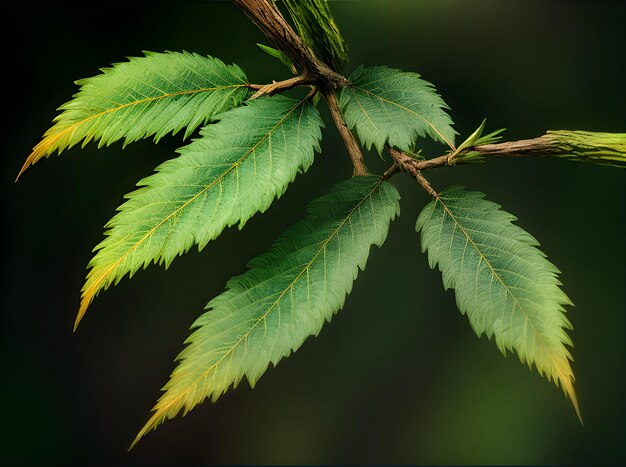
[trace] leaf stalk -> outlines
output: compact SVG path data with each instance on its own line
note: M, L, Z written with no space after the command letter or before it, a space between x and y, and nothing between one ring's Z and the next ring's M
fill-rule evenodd
M364 162L360 147L354 136L350 131L339 109L336 93L334 90L327 90L324 94L327 101L332 118L343 140L354 167L353 174L355 176L362 176L367 175L368 172Z

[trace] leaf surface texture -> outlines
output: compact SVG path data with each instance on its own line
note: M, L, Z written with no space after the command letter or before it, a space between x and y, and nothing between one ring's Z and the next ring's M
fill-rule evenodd
M185 52L147 53L145 57L131 57L128 62L118 63L102 70L102 74L77 81L80 89L73 99L59 108L63 112L55 118L53 127L46 132L41 142L36 146L24 165L21 172L41 158L73 146L82 141L84 145L93 139L99 142L99 147L124 139L126 144L153 135L157 141L167 133L175 133L184 128L186 137L213 116L241 103L250 91L246 88L247 77L237 65L226 65L218 59Z
M459 187L452 187L445 190L422 211L417 221L416 230L421 233L422 250L427 251L431 269L438 265L442 273L444 288L454 288L458 307L467 316L473 329L480 337L484 332L490 339L493 335L498 348L503 352L515 350L523 363L536 366L539 372L560 385L572 401L580 418L580 413L573 386L574 376L570 365L571 355L567 347L573 344L565 331L572 327L565 315L564 305L572 304L559 286L558 270L537 247L538 243L531 235L513 223L517 219L507 212L500 210L500 206L484 199L484 193L466 191Z
M296 100L278 95L256 99L243 106L231 110L218 117L222 120L203 128L198 139L179 150L180 156L164 163L156 169L156 173L140 181L141 188L127 195L128 200L119 209L119 213L108 222L105 240L96 247L97 253L90 263L91 268L82 292L81 305L76 324L80 321L90 303L99 291L118 281L127 273L131 274L152 262L158 261L168 266L172 260L195 244L201 249L211 240L217 237L225 227L239 223L241 227L254 213L266 210L274 199L280 196L299 171L306 171L313 161L314 150L319 150L322 122L316 109L305 100Z
M367 67L359 66L349 78L351 84L343 89L340 95L339 103L346 122L350 129L355 128L362 144L369 150L373 145L380 154L386 144L404 151L412 151L417 137L429 136L454 148L454 138L456 133L452 127L452 121L445 110L449 108L436 92L433 85L421 79L419 74L385 67Z
M290 227L275 243L269 251L252 260L246 273L230 280L226 291L207 304L208 311L193 324L195 330L186 341L188 345L178 358L179 364L165 387L165 392L156 405L152 417L139 434L135 442L151 429L182 410L186 413L206 398L216 399L232 385L236 386L245 375L252 387L271 363L275 364L298 348L308 336L318 334L322 326L342 306L360 269L364 268L372 244L380 246L386 237L390 221L399 213L399 195L393 186L375 176L358 177L339 183L331 193L315 200L310 206L308 217Z

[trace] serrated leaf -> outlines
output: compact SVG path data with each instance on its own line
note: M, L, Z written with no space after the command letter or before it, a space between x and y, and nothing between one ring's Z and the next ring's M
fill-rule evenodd
M443 277L444 288L454 288L458 307L467 317L478 336L486 334L489 339L493 336L498 347L503 352L515 350L523 363L536 366L539 372L560 385L571 400L579 417L580 412L573 386L574 376L570 365L571 355L567 347L573 345L565 330L571 328L563 307L572 303L559 287L558 270L537 247L538 243L531 235L511 222L517 219L507 212L500 210L500 206L484 199L484 193L466 191L459 187L452 187L445 190L423 210L417 221L416 230L421 233L422 250L427 251L431 269L438 265Z
M322 122L316 109L304 100L300 101L278 95L252 100L246 105L231 110L217 117L222 121L202 128L199 138L179 150L180 156L164 163L156 169L157 173L140 181L141 188L127 195L128 200L119 208L119 212L107 225L106 239L96 247L97 253L90 263L90 271L82 291L81 305L76 321L76 326L97 293L120 280L127 272L132 276L139 268L158 261L168 266L171 261L195 244L201 249L211 240L217 237L225 227L239 223L241 227L254 213L266 210L274 199L282 195L297 173L307 170L313 161L314 150L319 150Z
M188 345L177 359L179 363L154 409L154 414L138 435L133 444L149 431L182 410L186 413L206 398L215 400L232 385L236 386L245 375L252 387L271 363L275 365L284 357L297 350L308 336L318 334L322 326L342 306L360 269L364 268L372 244L380 246L386 237L390 221L399 213L399 195L393 186L378 177L364 175L339 183L331 193L316 200L310 205L308 217L292 226L278 239L270 250L252 261L246 273L230 280L226 291L206 305L208 310L191 326L196 329L186 341Z
M118 63L109 68L102 69L103 74L77 81L80 89L73 99L60 107L63 112L55 118L53 127L49 129L27 159L20 173L43 157L47 157L56 151L60 152L81 142L85 145L92 140L99 141L98 147L123 139L125 144L153 135L157 141L166 134L186 128L185 137L189 136L197 127L207 122L213 116L241 103L248 94L247 77L237 65L226 65L217 58L184 52L146 53L146 57L131 57L128 62Z
M380 154L386 144L404 151L412 151L416 138L427 136L444 143L454 150L454 138L456 133L452 127L453 122L445 111L448 107L429 82L422 80L419 74L402 71L385 67L369 67L359 66L349 78L351 84L343 89L340 95L339 103L345 120L350 129L355 128L361 143L368 149L374 146Z

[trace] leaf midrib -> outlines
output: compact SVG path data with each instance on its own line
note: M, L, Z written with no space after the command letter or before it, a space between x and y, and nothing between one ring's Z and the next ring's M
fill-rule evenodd
M443 206L444 210L472 245L479 255L481 259L487 266L493 275L504 288L506 292L510 295L518 309L520 310L534 332L539 338L543 340L543 335L537 329L533 323L517 298L495 270L474 241L473 239L461 224L457 220L453 213L439 196L436 198L435 203L439 202Z

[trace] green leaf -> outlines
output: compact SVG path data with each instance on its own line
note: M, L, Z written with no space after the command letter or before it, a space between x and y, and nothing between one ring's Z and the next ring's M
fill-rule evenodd
M559 384L570 398L579 417L580 413L573 386L574 376L570 365L571 355L565 345L573 345L565 330L572 328L565 314L564 306L572 303L559 287L558 270L537 247L538 243L531 235L511 222L517 219L507 212L500 210L500 206L484 199L484 193L464 191L461 187L452 187L445 190L423 210L417 221L416 230L421 232L422 250L428 252L429 263L433 269L437 264L443 276L444 287L455 289L457 304L461 312L467 315L471 325L478 336L486 334L490 339L493 335L498 348L503 352L514 349L523 363L536 366L539 372Z
M215 115L240 104L248 94L247 77L237 65L226 65L218 59L185 52L147 53L145 57L131 57L128 62L114 64L111 68L102 69L103 73L97 76L77 81L80 90L73 99L60 107L63 112L55 118L55 125L48 130L25 162L20 174L28 167L42 158L71 147L82 141L83 145L92 140L99 141L99 148L124 138L125 144L153 135L156 141L169 132L175 133L186 127L185 138Z
M463 150L471 147L475 145L478 140L480 139L486 123L486 119L484 119L478 129L473 132L462 144L457 147L455 154Z
M445 111L448 107L431 84L421 79L419 74L402 71L385 67L367 67L359 66L350 77L351 84L343 89L340 95L339 104L349 129L355 128L362 144L368 149L374 146L380 154L386 144L404 151L412 151L415 138L427 136L444 143L454 150L454 137L456 133L452 127L452 121Z
M482 135L474 141L473 146L477 146L491 144L495 143L501 140L502 138L501 134L507 129L505 128L501 128L490 133L486 135Z
M257 46L263 51L272 57L279 60L286 66L295 74L297 71L295 67L287 57L280 51L276 49L260 43L257 43Z
M295 25L297 32L306 45L310 47L316 56L327 65L337 71L348 61L348 48L332 16L327 0L282 0Z
M282 195L297 173L307 170L313 161L314 150L319 150L322 122L316 109L304 100L300 101L278 95L251 100L247 105L233 109L219 116L220 122L203 128L198 139L179 150L180 156L164 163L157 168L157 173L140 181L141 188L127 195L128 200L119 208L119 212L107 225L106 239L96 247L97 253L90 263L91 270L82 291L81 305L76 321L76 326L99 291L118 281L128 272L132 276L139 268L158 261L168 266L176 256L182 254L195 244L201 249L211 240L217 237L225 227L239 223L240 227L257 211L265 211L274 199Z
M449 155L448 164L452 165L460 161L465 162L477 162L483 159L478 151L469 151L462 153L464 150L477 146L487 144L491 144L500 140L502 136L498 136L506 129L499 129L493 132L483 136L482 134L486 123L486 119L484 119L478 129L473 132L462 144L458 146L454 152Z
M133 444L149 431L182 410L186 413L206 398L214 401L232 385L236 387L245 375L252 387L271 364L276 365L280 360L299 348L308 336L318 334L325 321L329 321L335 312L342 307L359 270L364 268L372 244L380 246L385 240L390 222L399 212L399 195L392 185L375 176L362 176L339 183L331 193L315 200L310 206L308 217L292 226L278 239L270 250L251 261L248 272L229 281L225 292L207 304L208 311L193 324L194 331L186 341L188 345L177 359L179 363L154 409L154 414L138 435Z

